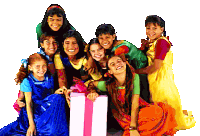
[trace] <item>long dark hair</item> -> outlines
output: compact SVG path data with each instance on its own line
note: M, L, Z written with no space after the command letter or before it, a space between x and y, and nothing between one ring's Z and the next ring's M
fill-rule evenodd
M125 104L122 104L118 99L118 89L117 82L118 82L116 78L115 77L111 77L106 81L106 85L108 92L111 96L112 100L111 104L112 112L114 116L115 117L119 119L123 118L123 113L127 115L129 115L131 111L132 97L132 92L134 88L133 82L134 80L135 74L133 73L133 69L134 70L132 66L127 63L126 72L125 89ZM126 60L124 54L120 55L117 55L119 57L125 62ZM109 59L116 55L112 54ZM108 65L107 66L108 68Z
M67 32L63 34L62 41L64 45L64 41L66 38L73 37L75 38L79 47L79 51L76 55L76 59L79 59L87 55L86 54L84 51L85 46L83 42L83 39L81 35L78 31L72 30L71 30L67 31ZM65 58L66 57L68 57L64 50L64 47L63 46L59 46L61 47L61 51L60 52L61 56Z
M72 29L72 28L74 29L67 19L66 16L64 9L59 5L57 4L51 4L47 9L45 13L44 17L41 23L42 25L41 24L41 29L43 33L45 32L49 34L49 35L58 36L59 40L58 38L59 45L61 45L61 41L62 37L60 40L60 36L61 38L63 34L64 33ZM57 31L53 31L49 26L47 20L48 20L48 16L52 16L56 14L59 17L63 17L63 24L59 30Z
M91 53L90 52L90 46L93 44L99 44L99 46L101 46L99 42L98 38L95 38L91 39L89 43L88 44L87 46L86 44L85 51L87 53L87 57L92 59L92 61L90 65L91 66L90 69L92 69L88 71L88 75L89 74L93 73L91 72L96 73L101 72L101 68L102 69L99 63L98 61L97 63L97 61L93 59ZM106 52L106 51L104 48L105 52Z

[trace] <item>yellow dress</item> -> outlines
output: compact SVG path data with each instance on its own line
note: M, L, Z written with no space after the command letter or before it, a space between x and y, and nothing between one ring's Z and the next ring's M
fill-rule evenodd
M195 123L194 117L191 116L191 112L190 111L188 116L184 115L182 109L180 96L177 88L174 81L174 77L172 69L173 59L173 55L171 50L170 49L168 53L167 53L160 69L153 73L148 75L149 87L151 95L151 100L154 102L163 102L168 104L172 106L176 111L176 120L178 125L176 129L180 130L183 129L188 129L194 127L196 122ZM155 53L155 48L156 44L159 39L163 39L166 40L171 46L171 44L167 38L165 37L160 37L152 43L151 44L148 51L147 52L148 64L149 66L153 64L154 63Z

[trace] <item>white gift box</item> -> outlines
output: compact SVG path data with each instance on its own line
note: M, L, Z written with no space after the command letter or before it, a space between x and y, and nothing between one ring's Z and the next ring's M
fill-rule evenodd
M108 99L106 95L101 95L93 102L86 98L84 93L73 93L72 91L71 95L70 110L70 136L106 136L107 130L107 111Z

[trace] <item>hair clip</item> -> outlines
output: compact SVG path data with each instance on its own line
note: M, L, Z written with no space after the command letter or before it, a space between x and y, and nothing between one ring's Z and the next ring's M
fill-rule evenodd
M23 64L24 68L27 68L28 63L27 59L22 59L21 62Z

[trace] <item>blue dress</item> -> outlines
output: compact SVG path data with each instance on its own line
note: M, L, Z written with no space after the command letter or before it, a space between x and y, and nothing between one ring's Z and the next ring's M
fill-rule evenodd
M66 102L64 97L62 95L58 94L51 94L51 89L55 88L54 87L54 84L52 76L46 74L44 80L39 82L36 78L35 79L31 73L27 78L32 89L33 114L33 116L36 128L36 135L39 136L69 136L68 126L65 107ZM25 136L29 126L28 115L27 117L26 107L23 107L20 112L19 116L17 120L1 129L0 130L0 136Z

